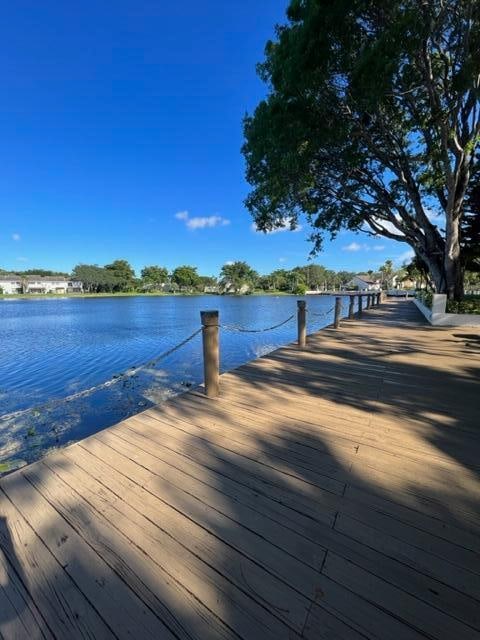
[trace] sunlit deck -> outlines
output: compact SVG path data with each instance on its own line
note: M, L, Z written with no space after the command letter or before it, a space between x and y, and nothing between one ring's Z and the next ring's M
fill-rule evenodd
M212 401L193 391L131 418L0 480L0 636L6 640L29 638L241 639L250 640L361 638L395 639L422 638L465 640L480 637L480 419L480 335L471 329L437 329L427 326L411 301L389 301L364 313L363 320L344 321L340 330L326 329L310 337L306 352L289 345L221 377L221 398Z

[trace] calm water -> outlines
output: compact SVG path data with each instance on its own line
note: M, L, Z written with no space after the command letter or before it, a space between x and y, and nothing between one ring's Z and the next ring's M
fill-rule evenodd
M121 376L133 366L142 365L168 350L200 327L200 309L219 309L221 323L250 328L263 328L280 322L296 312L296 297L251 296L139 297L117 298L13 300L0 301L0 462L11 461L13 466L36 459L50 449L84 437L202 381L201 335L159 362L154 367L143 369L134 375ZM221 370L229 370L296 339L296 318L283 326L270 332L249 334L221 330ZM331 323L333 314L324 317L312 315L324 313L333 306L334 299L326 296L308 296L309 333ZM85 395L76 395L85 390L91 390ZM101 387L107 380L111 386Z

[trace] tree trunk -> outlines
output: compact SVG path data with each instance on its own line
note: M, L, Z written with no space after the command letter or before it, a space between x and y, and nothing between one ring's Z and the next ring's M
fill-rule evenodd
M460 218L447 215L446 223L444 267L446 285L445 289L448 299L461 300L464 294L464 270L460 256L460 226L459 224Z

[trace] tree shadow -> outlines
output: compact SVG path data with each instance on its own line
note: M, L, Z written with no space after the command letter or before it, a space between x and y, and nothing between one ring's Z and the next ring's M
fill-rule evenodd
M329 329L310 337L306 353L290 345L223 376L221 398L209 401L196 390L131 418L1 480L2 533L7 521L9 536L0 535L5 564L15 569L26 593L37 606L46 637L265 638L474 638L480 629L479 523L478 440L474 411L478 388L478 366L472 357L458 357L459 346L448 342L452 334L442 329L433 355L428 352L432 332L420 325L406 302L394 336L381 335L382 318L399 317L398 302L368 312L368 321L346 321L342 332ZM21 547L27 540L30 562ZM0 616L0 634L8 621Z

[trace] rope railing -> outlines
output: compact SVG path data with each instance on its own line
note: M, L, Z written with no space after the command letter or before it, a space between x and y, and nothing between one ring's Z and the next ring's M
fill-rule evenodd
M168 357L187 344L202 332L203 336L204 374L206 396L217 397L219 388L219 348L218 337L219 329L232 332L252 334L263 333L277 329L294 320L295 314L276 324L262 328L249 328L231 324L219 324L218 311L201 312L202 326L175 345L155 357L140 365L130 367L122 373L116 375L102 383L74 393L60 399L53 399L43 404L2 415L0 420L10 420L34 412L39 412L52 409L62 404L86 397L96 392L113 386L137 375L140 371L153 368L161 361ZM300 348L306 348L306 301L298 301L298 344ZM342 307L341 298L337 296L335 305L327 310L320 312L309 311L310 316L324 318L334 312L334 328L339 329ZM359 301L358 316L362 315L361 297L368 295L368 307L380 304L381 299L380 294L376 294L376 304L374 294L358 294Z
M322 312L314 312L310 311L308 312L310 316L319 317L325 317L327 316L334 311L335 307L334 306L329 309L329 310Z
M236 325L232 325L224 324L218 326L228 331L246 333L261 333L270 331L278 328L286 324L292 320L296 316L293 314L283 321L279 323L269 327L257 329L251 329L240 327Z
M61 398L53 399L45 403L6 414L0 415L0 420L8 420L20 417L35 412L39 412L56 408L62 404L71 402L89 396L98 391L114 386L120 382L133 377L137 375L140 371L153 368L160 362L187 344L202 332L202 326L185 339L152 359L140 365L135 365L130 367L120 374L116 374L109 379L101 383Z

